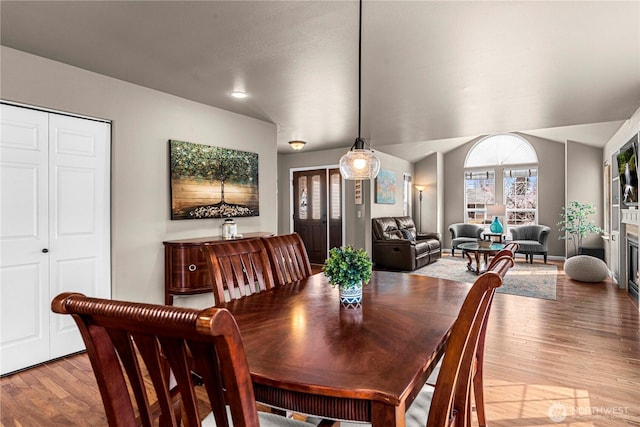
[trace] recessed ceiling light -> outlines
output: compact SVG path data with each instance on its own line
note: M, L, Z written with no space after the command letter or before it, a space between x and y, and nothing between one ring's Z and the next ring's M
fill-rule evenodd
M230 93L231 96L237 99L243 99L247 98L248 95L244 92L240 91L234 91Z

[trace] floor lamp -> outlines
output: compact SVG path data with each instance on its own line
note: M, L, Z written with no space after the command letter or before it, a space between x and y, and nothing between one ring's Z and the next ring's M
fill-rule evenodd
M422 232L421 225L422 214L421 213L422 209L422 205L423 195L424 186L418 185L414 186L419 192L419 215L418 220L419 218L418 227L418 232L420 233Z

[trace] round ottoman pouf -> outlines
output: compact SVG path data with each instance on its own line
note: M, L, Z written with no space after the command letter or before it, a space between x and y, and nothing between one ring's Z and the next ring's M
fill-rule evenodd
M566 260L564 264L564 270L567 276L574 280L585 282L597 283L606 279L609 275L607 264L598 258L586 255L576 255Z

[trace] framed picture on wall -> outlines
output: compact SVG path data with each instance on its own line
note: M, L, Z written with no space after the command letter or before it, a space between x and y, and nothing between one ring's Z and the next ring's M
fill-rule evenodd
M258 169L258 154L244 151L174 140L169 140L170 162L171 214L171 220L188 219L219 218L259 216Z
M388 170L380 169L379 173L375 180L375 203L382 204L395 204L396 182L395 172Z

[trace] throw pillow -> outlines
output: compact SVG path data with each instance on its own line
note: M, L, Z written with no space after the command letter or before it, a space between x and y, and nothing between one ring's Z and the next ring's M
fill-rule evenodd
M414 236L413 235L409 230L405 229L400 229L401 232L403 236L403 238L411 241L415 240Z

